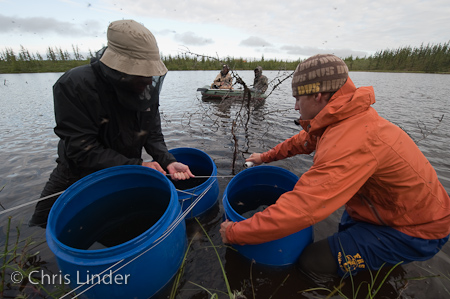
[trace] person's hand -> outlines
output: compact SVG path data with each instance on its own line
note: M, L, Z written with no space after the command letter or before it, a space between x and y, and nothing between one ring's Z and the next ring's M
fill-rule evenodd
M263 163L263 162L261 158L261 154L259 153L254 153L252 154L251 154L249 158L246 159L246 162L253 162L255 166L260 165Z
M234 222L228 220L228 219L224 221L226 222L221 223L220 233L222 238L223 243L225 244L229 243L229 242L226 236L226 231L227 227L233 224Z
M167 166L167 170L168 170L173 180L184 180L195 177L191 172L188 166L182 163L178 162L172 162Z
M143 162L142 165L143 166L151 168L156 170L164 174L165 176L166 174L166 170L165 172L163 168L162 168L158 162Z

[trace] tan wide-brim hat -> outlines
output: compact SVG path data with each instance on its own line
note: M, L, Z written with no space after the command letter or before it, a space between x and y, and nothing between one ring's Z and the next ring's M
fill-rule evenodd
M109 25L107 33L108 45L100 61L111 68L129 75L135 75L148 77L153 76L161 76L167 73L167 69L160 57L159 50L155 37L147 28L133 20L122 20L113 22Z

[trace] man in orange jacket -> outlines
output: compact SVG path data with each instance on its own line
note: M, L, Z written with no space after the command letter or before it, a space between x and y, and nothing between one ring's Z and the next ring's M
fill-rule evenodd
M376 102L373 87L356 88L348 75L348 68L342 60L331 54L313 56L298 65L292 80L293 95L296 99L295 108L301 113L300 123L303 130L263 154L255 153L247 160L257 165L274 161L300 154L315 153L312 167L302 175L293 190L282 195L275 204L247 219L236 223L228 221L222 223L220 231L224 243L241 244L257 244L279 239L308 227L324 219L344 205L345 209L337 233L306 247L299 259L299 267L305 272L314 276L355 274L359 271L369 269L377 270L385 263L389 265L429 259L435 255L448 240L450 231L450 198L438 179L436 172L410 137L401 129L378 115L371 105Z

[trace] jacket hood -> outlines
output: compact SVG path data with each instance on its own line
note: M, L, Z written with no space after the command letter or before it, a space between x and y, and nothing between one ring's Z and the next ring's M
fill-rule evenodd
M348 78L345 84L337 91L335 93L324 108L311 120L301 120L300 123L304 130L313 135L320 136L328 126L360 113L366 110L375 103L375 94L372 86L356 88L354 84L350 78Z
M260 75L261 77L262 73L263 70L261 66L257 66L254 70L255 75L259 77Z

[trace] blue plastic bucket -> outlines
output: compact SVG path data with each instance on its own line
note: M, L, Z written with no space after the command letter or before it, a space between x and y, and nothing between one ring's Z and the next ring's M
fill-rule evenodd
M256 211L263 206L269 206L275 202L281 194L293 190L298 178L295 174L282 168L274 166L258 166L243 170L234 177L227 186L223 196L223 204L225 212L225 217L232 221L237 222L248 219L242 215L247 215L250 211ZM306 246L313 242L313 228L309 227L298 232L280 239L269 242L256 245L232 245L239 253L248 258L254 260L258 263L275 266L283 266L295 263Z
M193 208L186 217L188 219L199 216L207 211L217 202L219 193L219 184L217 180L217 168L214 162L209 155L199 149L191 148L176 148L169 150L179 162L188 165L191 171L194 175L204 177L202 178L192 178L188 180L180 181L172 181L178 191L178 198L182 207L183 213L198 197L198 196L205 192L203 196Z
M167 177L153 169L140 166L118 166L99 171L80 180L67 189L57 200L50 211L46 233L47 243L56 257L63 281L71 286L77 295L92 286L82 297L93 298L149 298L165 286L172 278L180 267L187 244L186 229L184 221L175 226L174 222L181 213L181 209L174 186Z

